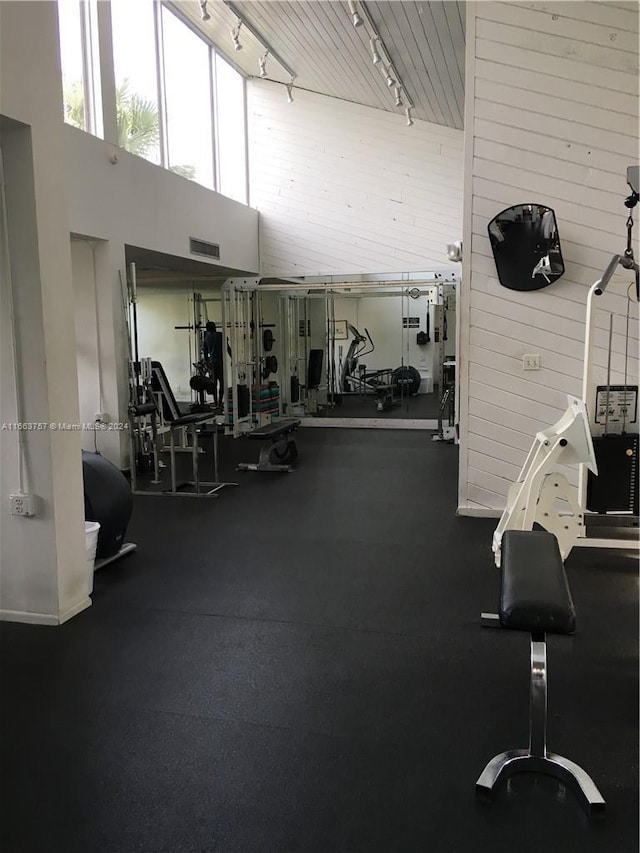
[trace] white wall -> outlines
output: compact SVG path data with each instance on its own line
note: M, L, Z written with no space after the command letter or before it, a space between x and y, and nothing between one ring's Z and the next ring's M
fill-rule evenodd
M198 256L197 260L207 263L214 269L219 265L249 272L258 270L257 211L234 201L73 127L65 124L69 199L69 218L72 231L87 236L117 238L120 242L180 257L193 258L189 249L189 236L218 244L220 248L220 261L209 261ZM118 162L113 164L110 159L115 152Z
M121 442L126 440L126 434L117 425L126 421L126 410L120 414L110 403L117 398L119 378L108 366L114 362L115 350L111 297L108 243L77 239L71 239L71 254L72 266L80 422L83 426L93 424L98 412L109 417L111 428L106 430L83 429L81 434L82 450L93 451L97 450L116 465L120 465L121 453Z
M581 394L585 304L588 288L600 275L612 254L622 252L626 244L626 166L638 162L638 4L566 2L540 3L467 3L464 256L461 295L461 444L459 499L460 508L503 508L509 484L516 478L536 431L554 422L566 406L566 394ZM531 201L541 202L555 209L566 272L558 282L542 290L524 294L500 287L486 230L490 218L507 206ZM624 316L615 321L613 381L622 381ZM608 319L600 314L596 356L602 378L606 357ZM542 371L522 374L522 356L526 353L541 353ZM626 304L624 297L610 297L614 310L624 315ZM637 377L637 360L632 358L629 368ZM630 349L637 356L637 342Z
M266 275L313 275L441 269L451 266L446 257L446 244L460 239L462 230L462 131L418 121L407 128L405 117L296 89L294 103L288 105L281 86L260 80L248 84L251 203L261 212L260 233L261 274Z
M73 297L64 169L65 153L62 123L62 98L56 33L56 6L51 2L0 3L0 114L13 120L2 124L2 150L5 168L8 240L11 279L14 287L15 324L9 321L9 277L3 269L1 293L2 299L1 401L3 422L18 418L17 399L21 400L21 419L33 423L79 422L74 324L70 308ZM62 622L90 604L86 563L80 437L78 432L43 429L24 434L24 485L38 496L37 515L31 519L11 516L9 494L19 487L20 454L15 432L0 430L0 618L55 624ZM13 359L12 344L15 340L17 360ZM14 366L17 370L17 397L14 381Z

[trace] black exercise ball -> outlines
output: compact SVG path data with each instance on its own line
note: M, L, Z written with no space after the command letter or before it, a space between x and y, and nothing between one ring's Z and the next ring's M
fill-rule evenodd
M124 539L131 515L133 503L129 482L119 469L100 454L82 451L85 515L85 520L100 523L96 554L96 559L107 558L116 555L124 543Z

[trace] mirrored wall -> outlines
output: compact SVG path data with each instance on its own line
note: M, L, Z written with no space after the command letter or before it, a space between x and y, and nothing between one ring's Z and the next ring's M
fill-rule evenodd
M363 419L435 422L439 416L443 394L455 381L456 329L456 284L433 284L368 286L286 291L281 294L281 323L284 334L282 357L283 374L280 378L285 407L299 415L356 422Z

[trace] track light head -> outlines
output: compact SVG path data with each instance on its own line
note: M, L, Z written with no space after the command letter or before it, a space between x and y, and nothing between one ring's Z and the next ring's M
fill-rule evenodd
M396 81L394 79L391 74L391 70L388 66L386 69L386 78L387 86L390 88L396 85Z
M293 80L289 83L285 84L287 93L287 102L293 104L294 100L292 92L293 88Z
M352 22L354 27L359 27L363 25L363 20L359 14L357 9L357 5L355 0L349 0L348 4L350 13L352 17Z
M269 55L269 51L266 51L264 55L259 59L259 67L260 71L259 75L262 79L267 77L266 64L267 59Z
M462 261L462 241L457 241L451 244L447 244L447 255L448 259L454 262L458 262Z
M201 18L204 22L210 20L210 15L207 9L207 0L200 0L200 6Z
M234 45L234 50L239 51L243 49L243 47L239 40L239 36L242 23L241 21L238 21L236 27L231 30L231 35Z
M413 126L414 122L411 116L411 106L407 106L405 110L405 114L407 119L406 125L409 126Z
M395 101L395 107L403 107L403 102L401 96L401 87L396 85L394 89Z
M370 45L372 57L373 64L379 64L382 60L382 59L377 49L376 40L377 40L377 36L370 39Z

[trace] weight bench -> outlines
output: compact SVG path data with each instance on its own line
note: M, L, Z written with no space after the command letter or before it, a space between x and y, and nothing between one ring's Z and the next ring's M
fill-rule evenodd
M149 495L163 495L197 497L218 497L217 492L225 485L217 482L207 482L200 479L199 466L199 445L198 430L216 419L216 414L211 411L182 415L167 376L161 362L150 360L150 386L156 401L156 409L161 413L163 426L168 428L169 436L170 469L171 485L170 490L155 491L151 490L143 492ZM192 480L177 483L177 467L176 452L185 449L189 450L191 456ZM191 435L191 447L176 447L176 434L183 429ZM217 429L214 424L214 464L217 480ZM154 484L159 482L157 449L155 453L156 459ZM192 486L194 491L180 491L185 486ZM157 431L154 427L154 443L157 448ZM133 442L133 430L131 430L131 439Z
M243 470L275 472L289 472L293 470L293 463L296 459L298 454L296 444L291 434L295 431L300 424L300 420L293 418L278 420L245 434L248 439L264 441L269 440L270 444L264 444L260 451L258 463L241 463L237 466L237 470Z
M533 771L554 776L576 789L589 813L604 813L605 802L591 777L578 765L566 758L546 751L547 700L546 649L545 633L572 634L575 628L575 613L556 536L545 531L528 531L506 530L502 538L502 575L499 614L482 614L482 625L529 631L531 636L530 722L528 748L508 750L491 759L476 782L476 793L490 795L499 779L518 772Z

